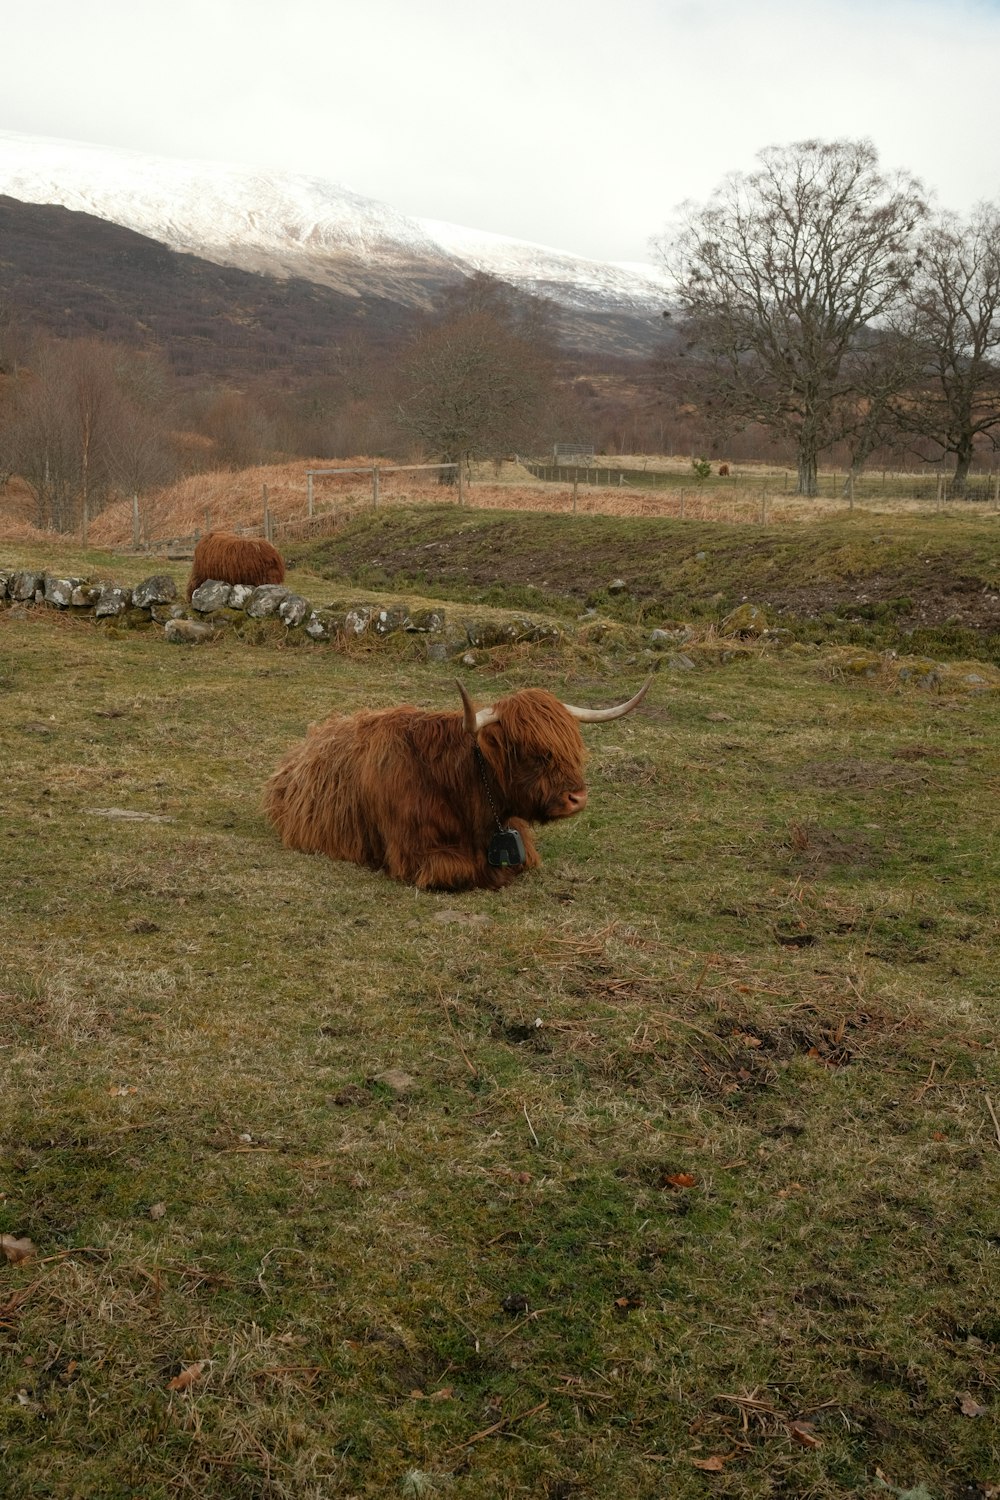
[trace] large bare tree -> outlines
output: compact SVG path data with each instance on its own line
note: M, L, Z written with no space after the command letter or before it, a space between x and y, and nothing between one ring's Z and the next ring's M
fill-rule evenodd
M402 362L398 418L402 428L446 464L477 458L499 459L505 452L534 447L554 385L553 345L545 305L480 272L463 286L447 294L439 313L412 342Z
M818 456L841 432L844 406L856 393L856 371L848 357L858 334L894 309L912 274L914 233L926 210L920 184L906 173L884 175L870 141L808 141L760 151L757 171L728 175L705 206L687 206L676 231L660 239L659 250L673 276L680 316L679 346L693 361L692 398L735 423L762 423L795 448L800 494L816 494Z
M915 275L908 290L902 331L909 341L920 372L903 398L894 402L898 425L931 441L945 455L955 456L954 491L963 494L977 440L987 436L996 449L1000 412L1000 204L980 204L967 221L946 215L930 226L922 238Z

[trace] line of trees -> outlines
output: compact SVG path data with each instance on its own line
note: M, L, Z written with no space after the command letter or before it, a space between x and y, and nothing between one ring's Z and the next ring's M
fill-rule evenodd
M931 213L921 184L907 173L885 174L870 141L810 141L759 152L757 171L729 175L705 205L686 205L679 223L656 243L675 289L674 340L659 365L658 388L670 402L699 409L716 442L754 423L772 433L797 459L799 492L815 495L819 457L836 443L848 445L852 470L858 472L875 449L904 434L924 456L954 458L953 492L962 494L978 443L997 445L1000 426L1000 372L995 355L1000 336L1000 207L983 204L967 219Z
M920 183L906 172L885 173L870 141L800 142L761 151L755 171L729 175L705 205L688 205L657 247L676 291L655 369L592 366L584 375L560 347L557 310L493 277L478 273L450 290L393 349L356 332L329 349L327 374L294 388L265 381L238 389L179 376L163 356L99 340L32 335L13 310L0 308L0 483L15 473L30 485L39 527L81 531L112 496L148 491L198 467L254 465L291 457L420 456L451 463L542 451L556 438L587 436L600 451L680 451L702 433L715 453L741 441L773 461L795 455L800 493L815 495L820 457L835 452L854 474L886 450L954 464L953 493L962 494L972 462L1000 440L1000 205L984 203L966 218L932 212Z
M93 338L67 339L29 333L13 314L0 309L0 486L15 473L31 487L38 528L86 533L89 522L112 497L145 492L199 468L275 462L293 456L331 459L365 453L404 458L416 451L444 462L493 459L546 444L576 420L563 415L568 396L559 383L557 334L550 305L481 273L448 292L397 350L381 351L358 335L329 350L329 375L301 389L280 390L262 381L254 388L238 390L176 377L163 358Z

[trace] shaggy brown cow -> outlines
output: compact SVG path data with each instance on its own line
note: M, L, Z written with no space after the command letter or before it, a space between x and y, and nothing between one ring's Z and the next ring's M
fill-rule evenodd
M268 541L245 537L219 530L206 532L196 545L187 590L187 598L189 602L195 589L208 580L254 585L283 583L285 575L284 561L276 548Z
M264 807L286 846L364 865L424 889L498 888L541 863L529 825L571 816L583 809L588 798L583 773L586 752L577 723L619 718L640 704L651 678L633 698L616 707L596 711L566 705L540 688L518 691L477 712L460 684L464 712L430 712L408 706L333 716L310 728L307 738L288 751L267 784Z
M728 463L721 463L718 468L718 473L720 477L728 477L730 472Z

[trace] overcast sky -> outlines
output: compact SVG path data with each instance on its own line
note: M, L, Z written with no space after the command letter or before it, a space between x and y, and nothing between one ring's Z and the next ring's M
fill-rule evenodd
M661 232L682 200L705 201L727 171L749 169L760 148L807 138L870 137L885 168L906 168L921 177L943 206L965 212L977 199L1000 198L1000 0L547 0L168 0L40 0L5 10L0 128L182 157L210 158L325 177L412 215L447 220L606 260L651 260L650 237Z

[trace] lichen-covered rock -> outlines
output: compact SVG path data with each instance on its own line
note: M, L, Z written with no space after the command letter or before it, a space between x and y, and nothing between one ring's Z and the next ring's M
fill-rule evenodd
M460 655L467 650L468 643L466 634L453 629L447 629L439 635L427 640L426 647L426 656L429 661L444 662Z
M201 622L180 618L168 621L164 627L164 636L167 641L174 644L198 644L203 643L211 639L214 633L211 626Z
M311 611L312 607L308 601L302 597L291 593L287 598L280 603L277 613L287 628L294 628L300 626Z
M154 604L150 606L150 616L155 623L164 624L171 620L184 617L185 612L183 606L178 603L170 603L168 604Z
M246 605L246 614L252 619L262 619L277 614L282 603L291 596L291 590L284 585L276 584L265 584L255 588Z
M68 608L71 604L74 590L79 587L83 580L76 578L57 578L46 574L44 592L45 603L58 608Z
M407 612L403 627L407 632L416 633L429 633L441 631L445 627L446 619L444 612L436 610L425 609L423 610Z
M547 641L554 643L562 639L562 631L557 625L523 621L524 629L520 638L536 643Z
M359 606L345 612L344 629L346 634L362 635L369 627L373 612L369 606Z
M342 618L331 610L320 609L312 611L305 623L304 628L306 634L311 639L318 642L325 642L331 640L338 632L342 625Z
M838 661L838 669L846 675L873 678L879 675L882 665L881 658L875 654L858 652L845 656Z
M987 678L982 672L958 672L953 679L954 685L972 693L981 693L993 691L1000 691L1000 680Z
M653 629L650 634L649 641L654 647L679 646L684 644L692 638L695 633L690 625L682 625L675 627L664 627Z
M193 591L190 602L191 606L200 613L209 613L227 606L231 600L232 585L222 581L214 580L208 580Z
M8 585L8 591L12 599L16 601L25 601L34 600L37 592L44 589L45 578L43 573L25 570L14 573Z
M524 619L512 620L487 620L467 622L466 629L469 644L475 647L488 648L527 639L535 639L534 632L538 628L533 621Z
M720 630L722 634L732 636L755 636L760 634L768 627L764 611L757 606L748 602L742 604L728 614L721 623Z
M941 681L941 673L939 664L931 659L915 659L900 666L897 676L899 681L907 683L912 686L928 689L938 686Z
M149 608L155 605L171 604L177 597L177 586L175 580L168 575L153 575L140 582L133 590L133 605L138 608Z
M111 585L106 585L101 588L95 608L95 616L99 618L115 617L124 614L131 604L131 590L123 586Z
M668 670L677 671L691 671L696 669L696 663L688 656L684 654L676 654L670 656L667 661L667 666Z
M92 608L98 601L102 592L101 586L84 583L73 589L70 602L73 608L82 609Z
M8 595L10 581L14 575L11 570L0 570L0 600L5 599Z
M230 609L245 610L247 604L254 592L254 586L245 584L236 584L232 586L229 602Z
M123 629L142 629L151 624L151 610L138 608L132 606L116 617L116 625Z
M387 636L398 632L404 629L407 617L407 611L403 608L383 608L376 611L372 618L370 628L379 636Z

